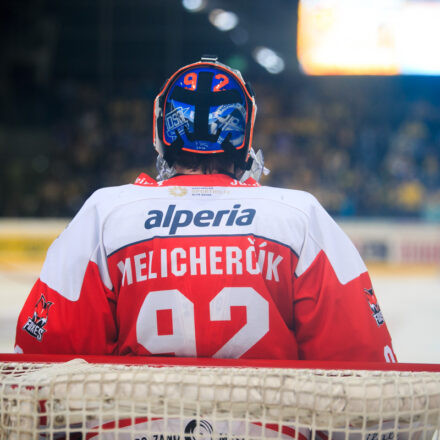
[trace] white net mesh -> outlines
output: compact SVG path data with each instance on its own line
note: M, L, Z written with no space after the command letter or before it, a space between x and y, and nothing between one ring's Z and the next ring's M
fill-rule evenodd
M437 439L440 426L440 373L383 371L295 369L283 368L155 366L132 366L112 364L91 364L78 359L62 364L11 362L0 363L0 439L7 439L135 439L139 440L258 439L266 438L299 439L316 438L382 440L407 439Z

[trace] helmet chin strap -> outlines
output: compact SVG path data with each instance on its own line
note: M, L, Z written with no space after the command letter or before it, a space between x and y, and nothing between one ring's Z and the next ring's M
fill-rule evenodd
M157 159L156 160L156 168L158 172L158 174L156 178L158 181L162 181L168 179L172 177L176 174L176 171L174 167L170 167L167 162L162 155L158 155Z
M264 158L262 150L260 148L256 153L252 147L250 150L250 156L249 161L252 160L251 167L244 172L240 179L240 182L245 182L249 178L253 178L258 183L262 175L268 175L270 172L270 170L264 166Z

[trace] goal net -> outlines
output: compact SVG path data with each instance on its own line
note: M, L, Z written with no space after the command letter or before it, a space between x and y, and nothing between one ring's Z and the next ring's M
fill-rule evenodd
M170 358L121 358L116 362L86 358L57 363L51 358L36 357L33 362L22 355L0 355L0 439L107 439L174 440L316 439L395 440L417 439L439 440L440 420L440 366L418 366L418 370L432 371L411 371L407 364L397 366L398 370L335 368L311 367L309 363L278 361L261 366L258 362L242 364L232 362L216 363L171 365Z

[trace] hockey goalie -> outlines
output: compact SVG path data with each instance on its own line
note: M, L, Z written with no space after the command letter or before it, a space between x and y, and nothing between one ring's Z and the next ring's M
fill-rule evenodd
M201 357L254 359L279 359L380 362L395 362L391 339L365 265L353 244L315 198L307 192L263 186L257 182L266 171L261 150L257 154L251 146L256 110L254 93L240 73L209 57L200 61L183 67L169 78L155 100L153 141L158 154L158 180L141 173L133 184L100 189L91 196L49 250L40 276L29 295L18 319L15 350L19 353L52 353L108 355ZM179 419L138 421L161 433L183 432L188 437L242 438L244 426L238 423L203 421L189 417L184 420ZM247 437L307 438L307 429L295 430L294 425L264 426L256 421L244 429ZM145 434L147 440L170 440L170 437L157 437Z

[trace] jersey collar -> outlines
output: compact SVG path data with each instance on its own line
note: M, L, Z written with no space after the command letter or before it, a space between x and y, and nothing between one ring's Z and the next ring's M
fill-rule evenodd
M135 185L146 186L224 186L247 187L257 187L261 185L252 178L247 179L244 183L225 174L203 174L181 175L177 175L163 181L158 182L146 174L145 173L141 173L134 182Z

